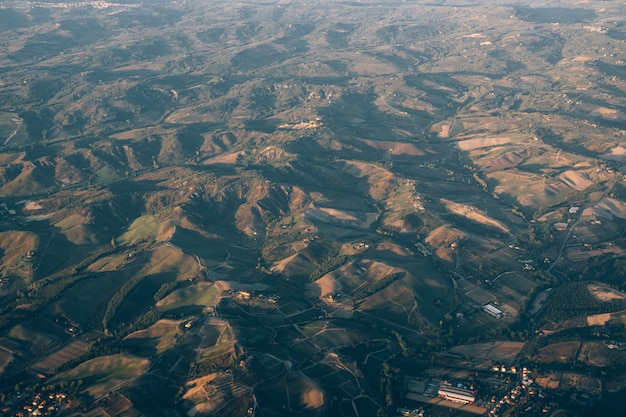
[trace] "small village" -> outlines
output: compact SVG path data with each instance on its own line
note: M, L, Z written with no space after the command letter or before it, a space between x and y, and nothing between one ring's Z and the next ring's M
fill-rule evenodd
M414 403L414 407L400 407L396 409L397 416L424 417L431 415L445 415L444 409L455 410L477 415L487 415L491 417L508 416L513 412L521 416L550 416L552 412L563 406L564 402L585 408L593 405L595 393L590 393L573 391L568 393L547 389L540 386L533 380L531 370L523 366L520 371L514 366L494 365L492 370L495 376L507 376L506 389L492 383L502 382L492 376L488 377L489 372L482 371L476 382L458 381L453 382L444 378L432 378L404 377L404 398Z
M35 394L17 391L14 395L9 395L9 398L4 398L0 410L3 416L12 417L52 417L60 415L72 405L68 394L62 391L53 390L46 392L38 390Z

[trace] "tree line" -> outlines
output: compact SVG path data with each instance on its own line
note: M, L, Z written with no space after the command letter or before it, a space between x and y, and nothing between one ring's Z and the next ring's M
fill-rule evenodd
M601 301L590 293L586 282L571 282L563 285L555 291L548 299L543 309L542 320L545 322L556 322L576 317L598 314L615 312L626 308L626 302L622 299L606 301Z

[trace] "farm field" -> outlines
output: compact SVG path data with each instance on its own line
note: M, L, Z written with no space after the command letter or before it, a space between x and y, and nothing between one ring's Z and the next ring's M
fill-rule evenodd
M212 283L200 282L175 291L156 303L156 308L162 311L174 310L189 306L200 306L205 309L213 306L218 295L219 291L215 284Z
M53 374L58 368L66 363L79 357L89 351L90 346L86 343L78 340L74 340L67 344L57 351L31 366L34 371L43 373L44 374Z
M136 341L140 344L155 344L156 354L158 355L163 353L175 345L177 337L182 334L182 330L180 328L183 321L165 320L159 320L158 322L146 329L134 332L126 336L124 340L132 340L139 339Z
M577 353L581 346L580 342L566 342L545 346L539 350L540 360L541 362L550 363L559 362L566 363L576 358Z
M454 347L449 351L461 355L467 355L473 358L493 361L495 363L499 362L509 364L515 363L515 362L525 343L519 342L492 342L490 343L484 343Z
M94 398L98 398L120 385L136 378L148 369L148 360L139 358L125 354L119 354L115 355L98 357L85 362L79 365L75 368L61 373L51 379L51 383L66 381L83 381L84 389L88 394Z

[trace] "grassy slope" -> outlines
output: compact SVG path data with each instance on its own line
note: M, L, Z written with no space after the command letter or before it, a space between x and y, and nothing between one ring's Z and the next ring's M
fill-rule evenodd
M117 354L115 355L98 357L85 362L70 370L59 374L50 380L50 383L60 383L64 381L83 381L83 386L88 387L84 390L96 399L126 381L135 378L148 369L149 360L126 354Z
M201 282L175 291L158 302L156 306L159 311L167 311L187 306L196 305L206 307L211 306L214 304L217 294L217 289L214 284Z

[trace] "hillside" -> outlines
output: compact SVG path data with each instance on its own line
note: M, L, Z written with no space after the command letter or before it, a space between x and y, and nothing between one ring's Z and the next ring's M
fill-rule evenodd
M117 3L46 0L28 4L10 0L0 6L0 260L0 394L12 400L18 391L63 390L86 415L211 416L245 415L251 409L261 415L353 416L392 415L405 398L401 372L444 365L475 350L509 343L527 364L574 364L576 349L621 339L626 278L625 67L623 60L626 22L623 4L608 2L419 1L394 3L317 1L171 2L130 0ZM589 358L576 363L611 386L619 386L624 371L596 369Z

